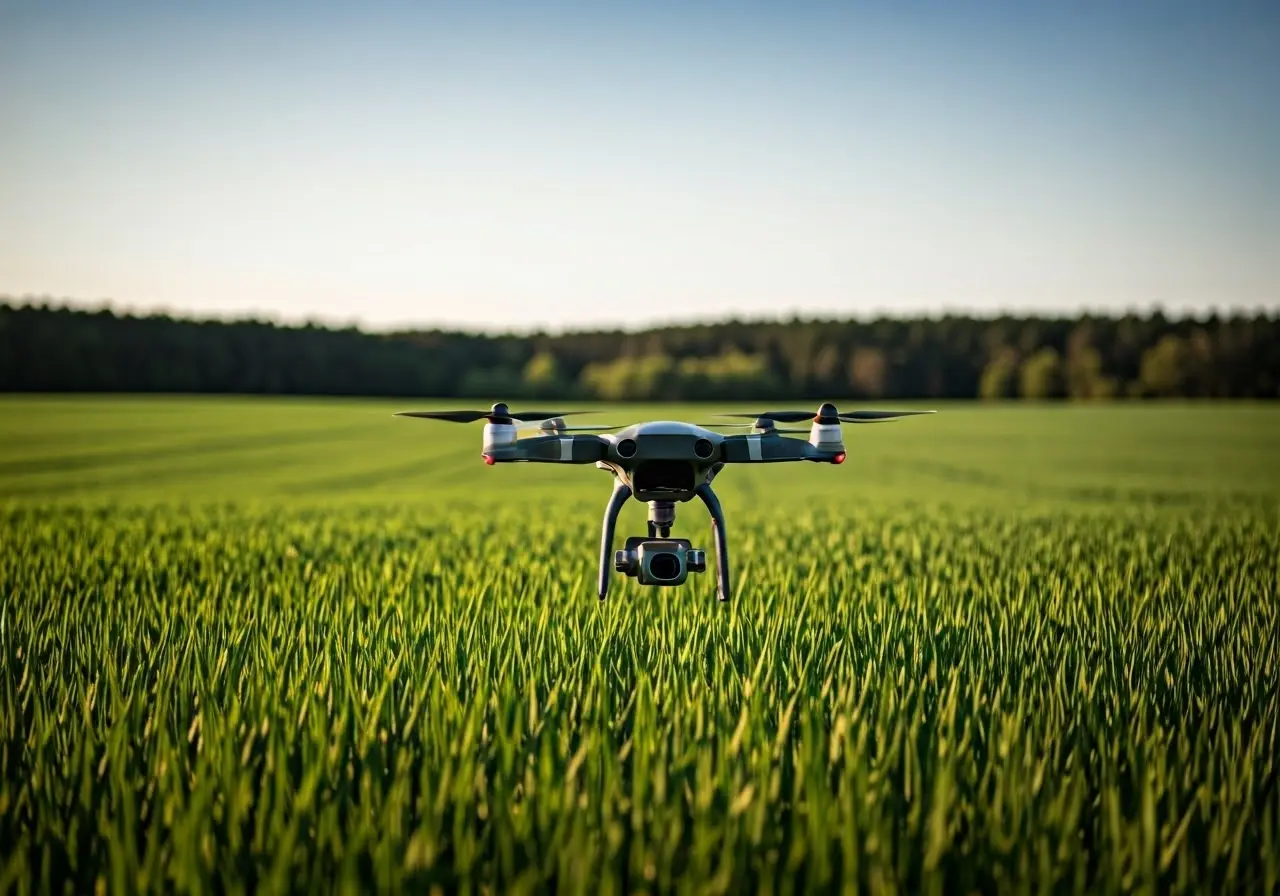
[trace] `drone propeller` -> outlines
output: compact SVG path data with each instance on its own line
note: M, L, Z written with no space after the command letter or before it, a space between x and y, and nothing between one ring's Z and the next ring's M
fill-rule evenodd
M560 416L544 420L537 426L527 428L535 428L545 434L558 434L571 432L606 431L619 428L624 425L595 425L572 427L566 427Z
M705 428L755 428L767 433L806 433L810 430L803 428L778 428L773 425L773 420L768 418L759 418L753 423L703 423L695 425Z
M727 413L719 416L746 417L784 422L797 422L808 420L823 424L843 423L864 423L884 421L907 416L936 413L930 410L892 411L867 410L839 413L833 404L825 403L815 412L795 410L769 411L758 413Z
M517 413L510 412L506 404L500 402L493 405L490 410L404 411L394 415L463 423L475 422L482 419L495 424L510 424L514 421L537 421L563 417L574 414L591 413L587 411L524 411Z
M726 416L758 419L763 420L787 422L797 422L814 419L814 413L810 411L769 411L760 413L726 413L719 416ZM727 425L751 425L749 424L723 424Z
M838 414L839 419L843 422L852 423L864 423L885 421L908 416L932 414L937 412L932 410L884 411L864 410Z

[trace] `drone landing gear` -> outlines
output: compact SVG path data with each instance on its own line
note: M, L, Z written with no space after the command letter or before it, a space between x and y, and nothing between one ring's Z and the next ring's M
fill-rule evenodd
M604 600L608 593L611 556L617 518L622 507L633 494L632 489L620 480L616 480L612 494L606 508L603 523L601 549L598 576L598 593L600 600Z
M728 600L730 592L729 565L724 515L719 500L709 484L705 483L697 488L696 493L706 506L711 517L713 529L716 557L718 599L723 602Z
M713 529L716 557L717 593L720 602L729 600L730 586L727 544L724 515L719 501L709 484L703 484L695 492L707 508L710 515ZM618 514L625 503L633 494L632 489L618 479L606 508L603 522L600 561L598 575L598 596L603 601L608 592L611 556ZM650 501L649 505L648 538L668 538L675 520L675 501Z

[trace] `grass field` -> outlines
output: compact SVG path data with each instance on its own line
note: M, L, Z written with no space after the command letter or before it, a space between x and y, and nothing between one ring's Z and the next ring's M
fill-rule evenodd
M729 468L715 482L727 514L736 594L719 605L710 573L678 589L645 589L615 577L607 602L593 594L599 523L611 480L593 467L481 464L478 427L391 418L390 411L434 402L157 398L2 398L0 416L0 891L203 892L381 890L589 893L868 890L888 892L1276 892L1280 884L1280 408L1255 406L942 407L938 416L846 429L846 464ZM707 419L711 409L609 408L598 420ZM683 504L675 531L710 549L706 511ZM618 536L643 532L644 506L629 503Z

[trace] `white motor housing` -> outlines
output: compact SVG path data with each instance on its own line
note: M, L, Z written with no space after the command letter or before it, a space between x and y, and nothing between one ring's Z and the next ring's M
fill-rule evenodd
M517 442L517 430L515 424L502 424L486 423L483 430L483 452L487 454L496 448L511 446Z
M812 426L809 441L814 447L824 451L839 452L844 452L841 427L839 423L831 424L823 424L815 422Z

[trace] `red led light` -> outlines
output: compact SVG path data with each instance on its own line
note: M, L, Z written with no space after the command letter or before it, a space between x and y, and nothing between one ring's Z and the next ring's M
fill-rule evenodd
M846 453L842 452L838 453L831 459L834 464L839 464L843 463L846 457Z
M486 465L493 465L495 462L494 458L486 454L483 454L482 457Z

